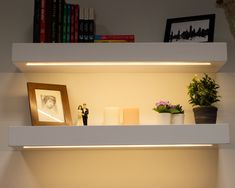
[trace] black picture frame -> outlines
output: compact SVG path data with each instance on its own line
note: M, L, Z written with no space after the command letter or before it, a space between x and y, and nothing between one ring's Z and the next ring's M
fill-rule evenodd
M216 14L207 14L209 15L204 15L185 17L167 19L165 32L164 41L165 42L213 42L214 36L215 15Z

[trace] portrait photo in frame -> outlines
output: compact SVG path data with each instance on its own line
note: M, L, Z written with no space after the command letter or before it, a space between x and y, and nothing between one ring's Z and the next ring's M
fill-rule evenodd
M213 42L214 35L215 15L216 14L209 14L207 15L200 15L198 16L184 17L167 19L165 33L164 42Z
M70 110L66 86L64 85L47 84L41 83L35 83L29 82L27 83L28 95L29 103L31 115L32 125L37 126L41 126L45 125L50 126L56 125L54 126L65 125L72 125L72 122Z

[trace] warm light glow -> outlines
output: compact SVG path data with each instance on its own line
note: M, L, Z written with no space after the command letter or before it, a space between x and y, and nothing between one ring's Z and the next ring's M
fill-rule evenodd
M83 148L159 148L176 147L211 147L214 145L210 144L176 144L172 145L93 145L75 146L23 146L23 149L64 149Z
M30 62L26 63L26 66L208 66L212 64L209 62L58 62Z

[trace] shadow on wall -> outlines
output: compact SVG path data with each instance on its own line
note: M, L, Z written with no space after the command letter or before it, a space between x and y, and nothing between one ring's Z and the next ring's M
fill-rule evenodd
M0 78L1 82L0 87L0 119L3 126L9 126L9 122L10 123L12 123L10 125L25 125L31 122L30 117L29 107L27 95L27 88L25 79L23 74L0 74ZM6 124L7 121L8 125L4 125Z
M27 96L6 96L8 97L4 97L0 98L1 103L0 110L0 119L3 121L12 123L10 125L10 126L14 126L27 125L31 122L30 117L29 107L28 100Z
M0 187L7 187L14 188L18 187L31 188L52 188L50 187L63 188L65 187L70 188L80 187L91 188L121 188L119 187L128 188L132 187L139 188L145 187L152 188L156 187L165 188L212 188L216 187L217 171L217 149L160 149L118 150L74 150L64 151L60 150L56 151L37 151L29 151L15 152L10 155L8 161L5 166L3 174L0 178Z
M229 24L231 33L235 39L235 0L216 0L217 5L220 7L224 8L226 17Z

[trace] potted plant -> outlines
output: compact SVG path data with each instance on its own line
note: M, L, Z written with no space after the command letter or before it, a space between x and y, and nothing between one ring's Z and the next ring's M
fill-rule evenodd
M171 124L184 124L184 112L183 107L179 104L175 105L171 105L170 109L171 117Z
M158 124L171 124L171 115L170 111L171 103L170 105L169 101L159 100L161 101L156 102L155 107L152 109L157 112L158 112L158 116L157 114L158 120Z
M201 124L206 123L211 124L216 123L217 115L217 107L213 106L212 104L219 101L220 96L218 95L218 91L219 85L210 77L206 74L204 74L204 75L200 80L196 77L194 77L188 87L188 92L189 98L190 96L189 103L196 107L193 108L193 110L196 124Z

